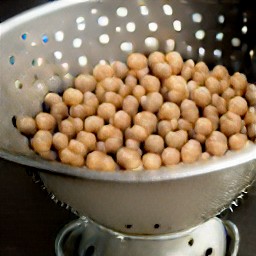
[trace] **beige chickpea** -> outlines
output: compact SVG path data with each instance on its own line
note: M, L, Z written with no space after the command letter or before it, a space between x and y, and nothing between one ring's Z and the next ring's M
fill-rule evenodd
M152 92L159 92L160 88L160 82L158 78L154 76L150 75L146 75L141 79L140 80L140 85L144 87L147 93Z
M136 140L132 139L128 139L125 141L125 145L128 149L129 148L136 150L140 150L140 142Z
M216 65L213 69L211 73L211 75L215 77L219 80L221 80L229 76L229 74L227 68L222 65Z
M199 159L204 160L208 160L210 158L210 154L208 152L204 152L201 154L201 158Z
M252 123L254 124L249 124L247 127L247 133L248 137L252 140L255 140L256 136L256 124Z
M145 141L144 148L147 152L149 152L159 154L163 151L164 147L164 140L161 136L153 134L151 135L149 135Z
M99 105L99 101L96 95L93 93L89 91L87 92L85 92L83 96L83 104L84 104L91 107L96 109Z
M53 135L53 143L52 143L54 147L57 151L61 150L67 147L69 142L68 136L66 134L59 132L58 132Z
M130 87L133 88L137 85L137 78L135 76L131 75L127 75L125 79L125 84Z
M121 110L117 112L116 112L114 116L113 117L112 122L111 124L115 126L117 128L123 131L126 129L131 126L131 119L130 115L128 115L125 111Z
M145 141L148 136L147 130L143 127L139 125L134 124L131 128L127 128L125 131L125 139L128 140L126 139L131 139L141 142Z
M206 140L207 137L205 135L201 134L198 133L197 135L196 133L192 136L190 137L196 140L202 144L204 144Z
M114 71L112 67L110 65L106 64L98 64L94 67L93 71L93 75L97 81L101 81L106 78L109 77L113 77L114 73Z
M64 103L68 106L78 105L78 104L82 103L83 99L83 93L80 91L76 89L72 88L68 88L68 89L64 91L63 95L63 99Z
M84 130L88 132L95 133L97 133L101 128L102 127L104 126L104 119L98 116L90 116L86 118L84 122Z
M245 125L256 124L256 111L255 107L250 107L247 112L244 118Z
M32 117L26 116L20 116L16 118L16 126L18 130L22 133L26 135L34 135L36 132L37 131L36 122Z
M62 120L68 116L68 109L67 105L63 102L61 102L54 104L51 108L50 113L58 122Z
M131 95L129 95L125 97L123 101L122 109L131 116L133 116L137 114L138 113L139 103L135 97Z
M120 88L120 87L123 83L121 79L116 77L108 77L104 79L99 83L103 88L106 92L112 91L110 92L118 92Z
M84 144L84 145L88 150L88 152L95 150L96 146L96 144L97 140L95 135L93 133L84 131L80 131L77 135L76 139L80 142Z
M77 105L71 106L69 112L71 117L76 118L84 119L89 116L92 115L94 115L96 111L95 107L83 104L79 104Z
M97 134L97 138L102 141L106 141L109 138L121 138L121 139L123 138L123 134L121 130L117 128L110 124L106 125L105 125L101 127Z
M158 112L163 103L163 96L158 92L151 92L153 93L149 93L146 95L141 97L141 98L140 102L143 109L143 110L148 111L153 113Z
M158 116L159 120L164 120L162 119L169 120L176 119L178 120L180 116L180 109L177 104L170 102L167 102L163 103L158 112Z
M160 79L165 79L171 76L172 72L171 66L167 63L163 62L165 63L158 63L154 64L154 66L152 68L152 74Z
M244 134L238 133L236 134L235 134L229 137L228 141L229 147L232 150L241 150L246 144L248 140L246 135Z
M208 76L206 73L197 71L194 70L192 78L194 82L195 81L198 85L202 86L204 85L206 80Z
M220 80L220 92L222 93L229 88L230 88L230 79L228 76L228 78Z
M68 145L68 148L73 152L76 154L84 156L87 154L87 147L81 142L77 140L73 139L71 139Z
M256 86L253 84L248 84L245 95L246 99L248 102L250 106L252 106L256 105Z
M93 75L87 74L81 74L76 77L74 82L75 88L79 90L83 93L87 92L91 92L95 90L97 82Z
M166 54L166 60L171 67L172 71L172 74L176 75L181 73L181 72L183 65L183 60L181 56L178 52L172 51Z
M143 111L138 113L134 116L134 120L133 121L135 125L139 125L145 128L148 134L150 134L156 131L157 125L157 119L156 115L148 111Z
M70 165L78 167L80 167L84 166L85 162L84 156L83 156L79 154L74 154L74 155L70 162Z
M137 97L135 98L139 101L137 102L140 102L142 95L143 97L146 93L146 91L144 87L140 85L137 85L133 88L132 93L134 97Z
M193 124L186 120L182 118L181 118L177 120L178 124L178 129L181 130L189 131L193 129Z
M96 87L95 94L99 102L103 102L104 100L104 96L106 91L105 90L101 84L99 82Z
M123 98L124 98L129 95L132 94L132 91L134 87L124 84L123 83L120 87L119 91L118 92L119 95Z
M113 68L114 74L115 76L121 79L124 79L126 76L128 72L128 68L126 64L120 61L115 61L111 64L112 70Z
M207 138L206 143L205 141L206 150L209 154L217 156L223 156L227 150L228 148L227 141L227 137L222 133L218 131L213 131L211 135Z
M87 167L92 170L107 171L115 171L116 167L116 164L112 157L105 154L105 153L98 151L92 151L94 152L90 153L87 155L86 164Z
M108 138L105 142L105 149L107 153L116 153L123 145L123 139L121 138Z
M229 102L229 100L233 98L235 96L235 92L234 89L233 89L230 87L228 87L224 92L223 90L222 96L221 94L222 98L223 98L227 101L225 102Z
M146 57L144 57L146 56L140 53L133 53L129 55L127 59L127 64L130 69L140 70L146 67L147 67L147 62L148 62Z
M175 148L168 147L164 149L161 155L163 165L168 166L175 165L179 163L181 159L180 151Z
M240 116L232 112L228 111L227 113L222 116L221 115L220 122L220 131L227 136L230 136L241 131L242 125L242 121Z
M51 92L47 94L44 99L44 103L49 107L51 107L55 104L61 102L62 102L62 97L60 96L56 93L53 93Z
M147 153L143 155L142 160L143 166L145 170L157 170L161 167L162 161L161 157L160 156L160 155L153 153Z
M42 130L46 130L53 131L56 125L56 121L54 117L51 114L42 112L38 114L37 115L35 119L38 129Z
M183 147L186 142L187 144L188 138L188 133L186 131L182 130L177 130L179 131L170 131L166 134L165 139L165 141L169 148L170 147L175 148L179 150Z
M81 118L74 118L70 116L67 118L67 119L71 121L75 129L75 132L78 133L83 130L84 122Z
M105 153L106 153L106 151L105 142L101 141L98 141L96 144L96 149L94 150L99 151Z
M212 97L212 105L216 107L218 111L218 113L222 115L226 113L228 109L227 108L227 104L226 100L217 94L213 94Z
M211 93L209 91L206 87L198 87L192 92L191 97L194 102L195 100L196 105L199 107L204 108L211 103L212 97L211 98Z
M244 116L246 113L248 109L247 101L243 98L241 96L237 96L233 98L229 101L228 106L228 110L241 116Z
M123 168L127 170L138 169L136 168L142 167L142 162L141 157L138 151L130 148L124 147L123 147L119 149L116 155L117 161L118 164Z
M50 150L50 151L43 152L39 152L39 155L43 158L47 160L53 161L57 159L57 153L54 151Z
M112 117L115 115L116 111L116 109L114 105L110 103L104 103L100 104L98 108L97 113L98 116L103 118L106 122L107 121Z
M135 72L136 77L140 80L141 79L148 74L149 74L149 70L150 71L148 67L145 67L145 68L138 70L134 70Z
M171 120L163 120L159 122L158 121L157 127L157 131L160 136L164 138L169 131L175 131L178 127L178 121L175 119Z
M245 75L241 73L237 72L230 77L230 81L231 85L234 89L236 91L236 95L238 96L242 96L246 91L247 87L247 79Z
M212 123L210 120L204 117L202 117L198 119L195 124L195 128L194 128L196 133L199 134L207 136L210 135L213 130Z
M201 145L198 141L191 139L182 147L181 152L181 158L184 163L192 163L200 159L202 153L202 149Z
M151 68L157 64L160 63L164 63L165 61L165 56L162 52L156 51L151 53L150 53L148 57L148 64Z
M40 130L36 132L34 136L31 140L31 145L35 152L39 153L43 152L47 152L50 151L52 144L52 134L48 131L44 130Z
M216 77L210 76L206 79L205 84L206 88L208 89L211 94L217 94L221 93L221 88L219 80Z
M201 61L199 61L194 67L195 71L200 72L207 74L209 73L209 69L205 62Z
M193 60L189 59L190 60L185 61L181 71L181 76L184 77L185 80L187 81L191 79L193 77L194 69L195 64Z
M59 151L59 157L62 163L66 164L70 164L72 160L73 159L74 159L76 155L75 154L75 153L70 150L71 149L65 148Z
M219 124L219 115L218 111L216 107L211 105L209 105L205 107L203 111L203 116L210 120L212 122L213 130L216 130L218 128Z
M123 101L123 97L118 94L114 92L106 92L104 96L104 102L106 103L110 103L115 106L116 109L120 109L122 106Z
M59 124L59 128L58 126L60 132L67 135L70 138L74 137L76 133L76 131L75 127L72 122L68 119L64 119L66 120L62 120Z
M184 100L183 100L180 107L181 111L181 116L186 120L194 124L199 117L199 111L194 101L186 99Z

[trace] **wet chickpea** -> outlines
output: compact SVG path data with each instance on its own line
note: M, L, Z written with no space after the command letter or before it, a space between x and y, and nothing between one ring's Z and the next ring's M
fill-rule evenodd
M221 97L225 99L225 101L229 103L230 99L231 99L235 96L235 92L234 89L233 89L229 87L222 93Z
M97 133L101 128L102 127L104 126L104 119L98 116L90 116L86 118L84 122L84 130L88 132L95 133Z
M127 170L136 169L140 167L142 167L142 162L141 157L138 151L130 148L124 147L123 147L119 149L116 155L117 161L118 164L122 167Z
M227 68L222 65L216 65L213 69L211 73L211 75L215 77L219 80L221 80L229 76L229 74Z
M68 106L78 105L78 104L82 103L83 99L83 93L80 91L76 89L72 88L68 88L68 89L64 91L63 95L63 99L64 103Z
M252 140L255 140L256 136L256 124L252 123L254 124L249 124L247 127L247 133L248 137Z
M127 64L130 69L139 70L143 69L143 68L147 67L147 62L148 62L146 57L144 57L146 56L140 53L133 53L129 55L127 59Z
M105 149L107 153L116 153L123 145L123 139L121 138L108 138L105 142Z
M124 98L123 102L122 109L131 116L133 116L137 114L138 113L139 103L135 97L131 95L128 95L128 96Z
M256 111L255 107L250 107L246 114L244 118L245 125L256 124Z
M158 92L151 92L153 93L148 93L148 94L142 97L140 102L142 107L145 111L148 111L154 113L158 111L162 105L163 103L163 96Z
M161 155L162 161L162 162L165 166L169 166L178 164L180 162L181 158L180 151L175 148L168 147L164 149Z
M164 147L164 140L161 136L153 134L151 135L149 135L145 141L144 148L147 152L149 152L159 154L163 151Z
M211 94L207 88L205 87L198 87L192 92L191 97L195 102L198 107L205 108L206 106L210 104L212 99Z
M143 97L146 93L146 91L144 87L140 85L137 85L133 88L132 93L134 97L137 97L135 98L139 101L137 102L140 102L142 95Z
M143 111L138 113L134 116L134 120L133 121L135 125L137 125L141 126L145 128L147 132L147 134L150 134L156 131L157 125L157 119L156 115L148 111Z
M208 106L204 108L203 115L205 117L211 121L212 122L213 130L217 130L217 129L219 125L219 115L218 111L216 107L211 105L208 105Z
M171 67L172 71L172 74L176 75L181 73L181 72L183 65L183 60L181 56L178 52L173 51L166 54L166 60Z
M227 136L230 136L241 131L242 125L242 121L240 116L232 112L228 111L227 113L222 116L221 115L220 122L220 131Z
M120 87L123 83L121 79L114 77L108 77L104 79L99 83L103 88L106 92L118 92L120 88Z
M153 75L154 75L160 79L165 79L171 76L172 72L171 66L167 63L163 62L165 63L157 63L152 67L152 71Z
M161 167L162 161L161 157L160 156L160 155L153 153L147 153L143 155L142 160L143 166L145 170L157 170Z
M114 61L111 65L112 69L113 69L114 73L115 76L121 79L124 79L126 76L128 72L128 68L126 64L122 62L118 61Z
M143 127L139 125L134 124L131 128L127 128L125 132L125 139L128 140L126 139L131 139L141 142L145 141L148 136L147 130Z
M247 79L245 75L241 73L237 72L230 77L230 81L231 85L234 89L236 93L237 96L240 96L244 94L247 88Z
M248 84L245 95L246 99L248 102L250 106L252 106L256 105L256 86L253 84Z
M158 121L157 127L157 131L160 136L164 138L169 131L175 131L178 127L178 121L175 119L171 120L163 120L159 122Z
M178 130L180 131L171 131L167 133L165 137L165 141L168 146L168 147L175 148L179 150L183 147L186 142L187 144L188 138L188 134L187 132L183 130Z
M102 126L100 130L99 130L97 134L97 138L102 141L106 141L109 138L121 138L121 139L123 138L123 134L122 131L110 124Z
M44 102L48 107L52 107L53 105L57 103L62 102L62 97L57 94L58 93L51 93L53 92L49 93L45 96L44 101Z
M212 97L212 105L216 107L218 111L218 113L222 115L226 113L228 109L227 108L227 104L226 100L217 94L213 94Z
M110 103L115 106L116 109L120 109L122 106L123 101L123 97L118 94L114 92L106 92L104 96L104 102L106 103Z
M123 131L129 127L131 126L131 119L130 115L128 115L125 111L121 110L117 112L116 112L114 116L113 115L112 125L113 125L117 128L118 128Z
M59 123L59 127L58 127L60 132L67 135L70 138L74 137L76 133L76 132L75 128L73 124L70 120L66 119L64 120Z
M181 158L184 163L192 163L200 159L202 153L202 149L201 145L198 141L191 139L182 147L181 152Z
M36 133L37 129L36 122L32 117L26 116L20 116L16 118L16 125L18 130L22 133L28 136L30 135L34 135Z
M98 151L93 151L93 152L88 154L87 157L86 161L86 165L89 169L103 171L114 171L116 168L116 164L112 157L105 154L105 153Z
M61 150L67 147L69 142L68 136L66 134L59 132L58 132L53 135L53 143L52 143L54 147L57 151Z
M219 94L221 91L220 83L218 79L212 76L210 76L206 79L205 84L206 88L208 89L211 94Z
M42 130L46 130L53 131L56 125L56 121L54 117L51 114L42 112L38 114L37 115L35 119L38 129Z
M245 147L246 144L248 140L246 135L244 134L239 133L235 134L229 137L228 141L229 147L232 150L240 150Z
M99 104L99 100L98 99L94 93L87 91L89 92L85 92L83 98L83 104L84 104L91 107L96 109L97 108Z
M88 152L95 150L96 146L96 142L97 142L96 136L92 133L84 131L80 131L77 135L76 140L84 144L84 145L88 150Z
M176 119L178 120L180 116L180 109L177 104L170 102L164 102L158 112L158 116L159 120L164 120L162 119L169 120Z
M83 93L87 92L91 92L95 90L97 82L93 75L87 74L81 74L76 77L74 82L75 88L79 90Z
M110 65L106 64L98 64L94 67L93 71L93 75L94 77L97 81L101 81L108 77L113 77L114 73L114 72L113 68Z
M178 129L181 130L189 131L193 129L193 124L186 120L182 118L181 118L177 120L178 124Z
M69 149L76 154L84 156L87 154L87 149L83 143L77 140L73 139L71 139L68 146Z
M205 141L206 151L210 154L216 156L223 156L227 150L228 148L227 141L227 137L222 133L218 131L213 131L211 135L207 138L206 143Z
M237 96L233 98L229 101L228 108L228 110L241 116L244 116L246 113L248 109L247 101L243 98L241 96Z
M63 102L61 102L54 104L51 108L50 113L58 122L62 120L68 116L68 109L67 105Z
M47 152L50 151L52 144L52 134L48 131L44 130L40 130L36 132L34 136L31 140L31 145L35 152L39 153L43 152Z
M199 134L207 136L210 135L213 130L212 124L210 120L206 118L202 117L198 119L195 124L195 128L194 128L196 133Z
M160 88L160 82L158 78L154 76L150 75L146 75L141 79L140 80L140 85L144 87L147 93L152 92L159 92Z
M151 68L157 64L160 63L164 63L165 61L165 56L162 52L156 51L151 53L150 53L148 57L148 64Z
M112 117L115 115L116 111L116 109L114 105L110 103L104 103L100 104L98 108L97 113L98 116L103 118L106 122L107 121Z
M194 124L199 117L199 111L194 101L186 99L184 100L183 100L180 107L181 111L181 116L186 120Z

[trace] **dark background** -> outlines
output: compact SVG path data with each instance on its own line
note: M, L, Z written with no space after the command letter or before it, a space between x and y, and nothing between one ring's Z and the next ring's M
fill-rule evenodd
M54 255L54 244L55 238L59 230L68 222L76 218L73 214L57 205L51 200L46 192L41 190L40 186L32 181L32 177L28 175L24 166L19 165L0 159L0 256L49 256ZM239 228L241 239L239 256L256 256L256 189L253 188L246 199L229 217ZM51 1L43 0L0 0L0 18L1 22L14 15L30 8Z

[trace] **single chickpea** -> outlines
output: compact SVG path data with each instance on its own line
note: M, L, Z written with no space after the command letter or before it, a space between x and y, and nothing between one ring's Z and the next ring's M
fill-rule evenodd
M245 147L246 144L248 140L246 135L244 134L239 133L235 134L229 137L228 141L229 147L232 150L240 150Z
M180 107L181 111L181 116L186 120L194 124L199 117L199 111L194 101L186 99L184 100L183 100Z
M195 64L193 60L190 59L186 61L183 66L181 72L181 76L185 78L184 79L187 81L190 80L193 76L194 72L194 68Z
M114 105L110 103L104 103L100 104L98 108L97 113L98 116L103 118L106 122L107 121L112 117L115 115L116 111L116 109Z
M256 111L255 107L250 107L246 114L244 118L245 125L254 124L256 124Z
M221 94L222 98L223 98L227 101L225 102L229 102L231 98L232 99L235 95L235 93L234 89L233 89L229 87L224 91L223 90L222 96Z
M178 120L180 116L180 109L177 104L170 102L167 102L163 103L158 112L158 116L159 120L164 120L162 119L169 120L176 119Z
M156 51L151 53L150 53L148 57L148 63L150 68L151 66L151 68L157 64L160 63L164 63L165 61L165 56L162 52Z
M96 144L96 149L94 150L99 151L105 153L106 153L106 151L105 142L101 141L98 141Z
M81 74L76 77L74 82L75 88L79 90L83 93L87 92L91 92L95 90L97 82L93 75L87 74Z
M37 131L36 122L32 117L26 116L20 116L16 118L16 126L18 130L22 133L26 135L34 135L36 132Z
M183 130L178 130L180 131L170 131L166 134L165 139L166 145L167 143L168 147L175 148L179 150L187 143L188 139L188 134L187 132Z
M178 127L176 127L180 130L182 130L189 131L193 129L193 124L186 120L182 118L181 118L177 120L178 124Z
M131 75L127 75L125 79L125 83L126 85L131 87L134 88L137 84L137 78L135 76Z
M191 139L182 147L181 152L181 158L184 163L192 163L200 159L202 153L202 149L201 145L198 141Z
M230 88L230 79L228 76L228 78L220 80L220 89L221 93L222 93L229 88Z
M136 169L142 166L141 156L137 150L135 150L125 147L123 147L119 149L116 155L117 161L118 164L125 169L128 170Z
M116 167L116 164L112 157L105 154L105 153L98 151L92 151L94 152L90 153L87 155L86 164L87 167L92 170L107 171L115 171Z
M253 84L248 84L245 95L246 99L248 102L250 106L252 106L256 105L256 86Z
M106 141L109 138L121 138L121 139L123 138L123 134L121 130L117 128L110 124L102 126L100 130L99 130L97 134L97 138L102 141Z
M70 164L72 160L76 156L74 152L73 152L69 149L67 148L65 148L59 151L59 157L62 163L66 164Z
M128 95L132 94L132 91L134 87L124 84L122 84L118 92L119 95L123 98L127 97Z
M159 92L160 88L160 82L158 78L152 75L146 75L141 79L140 80L140 85L144 87L147 93L152 92Z
M161 167L162 161L161 157L160 156L160 155L153 153L147 153L143 155L142 160L143 166L145 170L157 170Z
M237 72L235 72L230 78L230 82L232 87L233 87L236 92L237 97L238 96L242 96L246 91L247 87L247 79L245 75L241 73Z
M171 67L172 71L172 74L176 75L181 73L181 72L183 65L183 60L181 56L178 52L172 51L166 54L166 60Z
M175 118L174 120L163 120L159 122L158 121L157 127L157 131L160 136L164 138L169 131L175 131L178 127L178 122Z
M103 102L104 100L104 96L106 91L105 90L101 84L99 82L96 87L95 94L99 102Z
M209 105L205 107L203 111L203 116L210 120L212 122L213 130L217 130L217 129L219 125L219 115L218 111L216 107L211 105Z
M35 152L39 153L43 152L47 152L50 151L52 144L52 134L48 131L44 130L40 130L36 132L34 136L31 140L31 145Z
M116 109L120 109L122 106L123 101L123 97L118 94L114 92L106 92L104 96L104 102L106 103L110 103L116 107Z
M120 88L120 87L123 83L121 79L116 77L108 77L104 79L99 83L103 88L106 92L118 92Z
M125 111L121 110L117 112L116 112L114 116L113 115L112 125L119 129L123 131L129 127L131 126L131 119L130 115L128 115Z
M190 137L198 141L199 143L204 144L206 140L207 137L205 135L201 134L196 134L196 133L192 136Z
M138 79L140 80L141 79L148 74L149 74L149 68L147 67L144 68L139 70L135 70L135 74Z
M90 116L86 118L84 122L84 129L85 131L93 133L97 133L104 125L104 119L98 116Z
M208 160L210 158L210 154L207 152L203 152L201 155L201 160Z
M227 113L222 116L221 115L220 122L220 131L227 136L230 136L241 131L242 125L242 121L240 116L232 112L228 111Z
M88 150L88 152L95 150L96 146L96 144L97 140L95 135L93 133L84 131L80 131L77 135L76 139L80 142L84 144L84 145Z
M208 89L211 94L217 94L221 93L221 88L220 83L218 79L212 76L210 76L206 79L205 84L206 88Z
M138 113L134 116L134 120L133 121L135 125L139 125L145 128L147 132L147 134L150 134L156 131L157 125L157 119L156 115L148 111L143 111Z
M163 103L163 96L158 92L151 92L153 93L148 93L148 94L142 97L140 102L142 107L145 111L148 111L153 113L158 112Z
M207 138L206 143L205 141L206 150L209 154L217 156L223 156L227 150L228 148L227 141L227 137L222 133L218 131L213 131L211 135Z
M147 59L144 54L138 53L133 53L129 55L127 59L127 64L130 69L139 70L143 69L143 68L147 67Z
M53 161L57 159L57 153L54 151L50 150L50 151L43 152L39 152L39 155L43 158L47 160Z
M196 64L194 67L195 71L198 72L204 73L207 74L209 73L209 69L205 62L201 61L197 63Z
M137 114L138 113L139 103L135 97L131 95L129 95L125 97L123 101L122 109L131 116L133 116Z
M126 76L128 72L128 68L126 64L122 62L118 61L114 61L111 65L112 69L113 69L114 73L115 76L121 79L124 79Z
M35 119L36 123L36 124L39 130L46 130L53 131L56 125L56 121L54 117L51 114L42 112L38 114L37 115Z
M93 75L97 81L101 81L108 77L113 77L114 73L114 71L112 67L110 65L106 64L98 64L94 67L93 71Z
M75 128L73 124L69 119L66 119L62 121L59 124L59 131L64 134L66 134L69 138L73 138L75 136L76 132Z
M70 120L73 125L75 129L75 132L78 133L83 130L84 122L81 118L74 118L70 116L66 119Z
M163 151L164 147L164 140L161 136L153 134L151 135L149 135L145 141L144 148L147 152L149 152L159 154Z
M140 102L142 95L143 97L146 93L146 91L144 87L140 85L137 85L133 88L132 93L134 97L137 97L135 98L139 101L137 102Z
M161 155L163 165L167 166L176 165L180 162L181 157L180 155L180 151L179 151L175 148L168 147L164 149Z
M62 102L62 97L57 94L58 93L51 93L53 92L49 93L45 96L44 101L44 102L47 106L51 108L54 104L61 102Z
M216 107L218 111L218 113L222 115L226 113L227 111L227 104L226 100L217 94L213 94L212 97L212 105Z
M63 102L61 102L54 104L51 108L50 113L57 121L58 122L62 120L68 116L68 109L67 105Z
M83 156L79 154L74 154L69 164L73 166L80 167L84 166L85 162L84 156Z
M193 74L192 78L194 82L195 81L198 85L202 86L204 85L206 80L208 76L206 73L197 71L194 71Z
M128 149L129 148L136 150L140 150L140 142L136 140L132 139L128 139L125 141L125 145Z
M199 134L207 136L210 135L213 130L212 123L210 120L204 117L202 117L198 119L195 124L195 128L194 128L196 133Z
M247 133L248 137L252 140L255 140L256 136L256 124L249 124L247 127Z
M84 104L91 107L96 109L96 107L97 109L99 105L99 101L97 97L94 93L87 91L89 92L85 92L83 98L83 104Z
M77 140L73 139L71 139L68 146L69 149L76 154L84 156L86 155L88 151L87 150L87 149L83 143Z
M213 69L211 73L211 75L215 77L219 80L221 80L229 76L229 74L227 68L222 65L216 65Z
M68 136L67 135L60 132L58 132L53 135L53 143L52 143L54 147L57 151L61 150L67 147L69 142Z
M172 71L171 66L167 63L163 62L165 63L158 63L154 64L153 68L152 66L152 71L153 75L159 78L160 79L165 79L171 76L172 75Z
M70 116L74 118L79 118L83 120L84 119L89 116L94 115L96 111L95 107L83 104L79 104L70 107Z
M123 145L123 139L121 138L108 138L105 142L105 149L107 153L116 153Z
M77 105L81 103L82 103L83 99L83 93L80 91L76 89L72 88L68 88L68 89L64 91L63 96L63 100L66 105L70 106Z
M126 139L131 139L141 142L145 141L148 136L147 130L143 127L139 125L134 124L131 128L127 128L125 131L125 139L128 140Z
M241 96L237 96L233 98L229 101L228 108L228 110L241 116L244 116L248 110L248 108L247 101L243 98Z
M208 105L210 104L212 99L211 94L207 88L205 87L197 87L191 94L191 99L195 102L198 107L204 108Z

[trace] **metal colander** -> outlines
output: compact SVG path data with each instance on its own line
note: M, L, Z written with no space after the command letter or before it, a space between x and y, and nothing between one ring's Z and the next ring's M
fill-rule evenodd
M255 57L254 52L256 43L253 11L254 5L250 6L249 1L217 1L213 0L197 1L176 0L168 1L136 1L112 0L88 1L74 0L54 2L34 9L13 18L1 24L1 34L0 121L0 156L13 161L42 169L41 177L49 191L56 195L58 199L71 205L81 215L87 216L99 224L120 232L136 234L155 234L172 233L188 229L206 221L227 207L256 177L256 146L251 144L240 152L231 152L221 158L213 158L206 162L200 162L189 165L181 165L170 168L164 167L157 171L150 171L105 173L93 171L83 168L76 168L59 163L46 161L37 156L28 146L27 138L21 135L13 125L15 117L24 114L33 116L42 109L42 102L45 94L49 91L59 91L71 85L73 77L82 72L91 71L93 65L103 61L124 60L131 51L147 53L157 50L165 51L176 50L186 59L191 58L197 61L202 60L211 66L217 64L225 64L232 73L237 70L245 72L252 81L255 75Z

